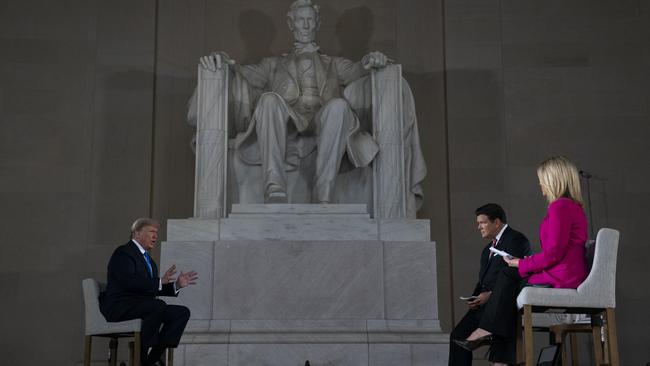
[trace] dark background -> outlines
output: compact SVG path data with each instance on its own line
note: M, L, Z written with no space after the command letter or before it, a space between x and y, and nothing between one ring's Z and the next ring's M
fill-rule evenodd
M83 310L80 279L87 277L105 278L105 265L114 247L128 240L128 227L135 217L150 215L161 219L191 217L194 161L189 146L192 130L185 125L186 102L195 86L197 57L222 49L241 62L253 62L265 55L286 53L292 42L285 21L289 0L111 0L1 0L0 5L0 278L0 346L3 365L32 365L46 358L51 365L73 365L82 362ZM640 365L650 360L645 345L649 301L647 236L644 227L650 200L650 150L650 5L648 1L386 0L322 0L319 42L324 53L358 59L370 50L381 50L400 63L415 96L423 148L429 171L424 187L427 201L418 216L432 220L432 238L437 242L440 318L446 332L465 311L457 296L470 292L475 281L482 242L476 229L473 209L488 201L504 204L512 226L526 233L538 249L538 225L546 210L534 173L538 163L550 155L567 154L582 169L595 174L590 184L594 228L611 227L621 231L617 280L617 317L622 365ZM104 360L106 351L97 346L94 358Z

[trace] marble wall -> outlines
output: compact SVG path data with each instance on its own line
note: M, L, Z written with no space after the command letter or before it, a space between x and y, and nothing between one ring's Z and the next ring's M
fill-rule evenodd
M545 213L545 202L539 191L535 170L538 163L551 155L566 154L582 169L595 175L589 183L594 233L601 227L612 227L621 231L617 278L617 311L621 365L641 364L650 361L640 336L650 317L642 308L650 299L648 283L637 281L648 276L646 262L650 254L643 222L650 203L650 153L646 144L650 134L650 27L650 4L646 1L460 1L445 1L445 17L450 196L451 256L454 296L470 291L476 280L474 276L482 243L477 238L473 210L483 202L494 201L503 203L512 226L524 232L534 244L535 251L539 249L538 226ZM456 302L454 315L458 320L464 313L463 304ZM582 181L586 200L587 183Z
M45 354L50 364L79 364L82 350L81 278L104 278L106 261L114 247L128 239L128 226L134 217L151 214L161 219L189 217L192 211L193 159L188 147L191 131L184 125L185 103L194 86L196 59L214 49L223 49L241 61L253 61L267 54L284 52L291 44L283 19L289 0L201 0L85 1L7 0L0 2L0 205L0 273L6 284L0 288L0 346L3 364L24 365L40 362ZM401 62L415 94L424 152L430 171L424 187L427 199L419 217L431 219L432 240L437 241L439 314L446 331L464 311L454 297L469 290L475 280L480 242L474 226L473 208L487 201L501 201L509 212L511 223L537 242L537 226L544 213L544 203L537 191L534 168L547 155L563 153L572 157L583 169L598 175L590 184L594 227L609 226L622 230L618 275L619 337L623 365L649 362L642 343L648 316L644 310L650 291L646 283L648 250L642 220L650 203L648 155L650 75L650 7L645 0L591 1L435 0L322 0L321 45L326 52L357 58L369 50L380 49ZM99 341L94 359L105 359Z
M81 360L83 340L83 306L81 294L81 279L87 277L105 278L106 261L117 244L128 240L130 221L149 211L152 149L154 62L156 9L154 1L28 1L10 0L0 2L0 224L0 274L7 282L0 290L0 335L1 363L7 365L26 365L47 362L54 365L72 365ZM100 361L106 357L106 342L98 341L95 358Z

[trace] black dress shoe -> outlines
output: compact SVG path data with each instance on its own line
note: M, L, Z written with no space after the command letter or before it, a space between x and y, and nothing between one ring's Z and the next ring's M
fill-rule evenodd
M453 339L453 342L459 346L471 352L478 348L482 346L491 344L493 340L493 336L491 334L472 340L463 340Z
M153 366L165 366L165 364L163 360L161 359L157 360L154 362L150 364Z
M162 359L154 360L148 359L142 362L141 361L141 366L164 366L166 365L164 361Z

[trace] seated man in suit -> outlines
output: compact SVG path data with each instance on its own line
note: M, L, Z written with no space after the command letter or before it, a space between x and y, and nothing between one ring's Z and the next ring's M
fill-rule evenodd
M477 218L478 228L483 238L489 241L482 251L478 281L472 294L475 298L466 302L469 310L453 330L450 335L451 340L456 339L466 339L478 325L486 303L489 298L496 281L498 273L508 265L498 256L493 255L489 249L492 245L497 249L504 251L518 258L522 258L532 253L530 243L524 235L508 226L505 212L499 204L489 203L476 209L475 213ZM514 339L496 339L491 346L489 360L496 365L501 365L515 362L516 344ZM449 365L472 365L472 353L450 341Z
M141 338L142 342L142 365L164 365L161 358L166 348L178 346L180 338L190 317L190 312L187 307L167 304L155 296L176 296L181 288L194 284L198 277L195 271L181 272L174 281L176 269L174 264L160 278L157 265L147 252L153 249L157 239L159 225L157 221L147 218L139 218L132 224L130 241L116 249L110 259L108 266L106 290L99 296L100 310L106 319L114 322L142 318Z

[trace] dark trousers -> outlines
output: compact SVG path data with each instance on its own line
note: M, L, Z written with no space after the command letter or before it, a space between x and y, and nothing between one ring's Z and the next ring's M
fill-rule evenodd
M482 307L476 310L469 310L452 331L450 335L449 366L468 366L472 365L472 352L468 351L457 345L451 340L456 339L465 339L475 330L480 326L481 319L483 315L485 307ZM493 342L489 350L489 361L494 362L515 363L516 346L515 339L508 339L496 338Z
M516 303L516 299L525 282L518 273L518 269L513 267L505 267L499 274L496 282L489 299L485 306L479 327L488 331L495 335L505 338L513 338L515 334L516 322L518 311Z
M454 328L450 334L450 344L448 366L467 366L471 365L473 356L471 352L455 344L452 340L457 339L461 340L465 339L478 327L483 309L482 307L476 310L469 310Z
M164 301L157 299L147 299L140 302L131 308L118 321L134 319L142 319L141 333L142 353L144 359L147 354L146 350L151 346L152 350L149 355L149 359L155 361L161 357L165 348L177 347L190 316L190 312L188 308L184 306L174 305L168 305Z

